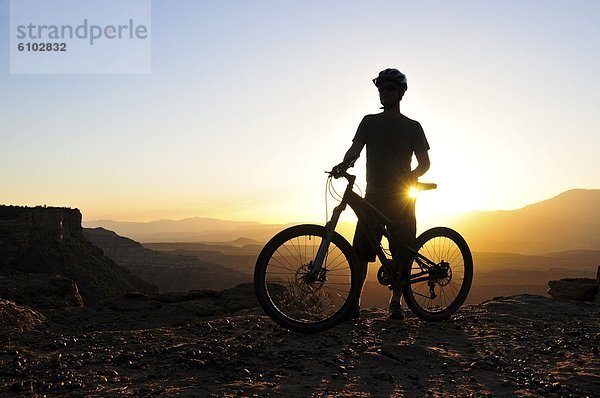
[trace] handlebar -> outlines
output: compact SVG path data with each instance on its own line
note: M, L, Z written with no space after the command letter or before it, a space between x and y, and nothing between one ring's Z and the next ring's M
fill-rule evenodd
M332 170L328 172L326 170L326 173L333 177L337 179L341 177L346 177L347 174L346 171L349 168L354 166L355 160L354 160L346 162L342 162L332 168Z
M343 177L354 182L355 176L348 174L347 171L348 168L353 167L355 160L347 162L343 162L333 167L331 171L325 173L336 179ZM413 186L415 189L423 191L428 190L432 190L437 188L437 183L431 183L415 182Z

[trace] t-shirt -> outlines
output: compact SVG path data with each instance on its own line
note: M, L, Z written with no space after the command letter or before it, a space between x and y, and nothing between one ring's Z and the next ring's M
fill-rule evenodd
M403 115L399 117L388 117L381 114L366 115L361 122L353 140L366 144L367 160L367 193L378 194L383 194L396 192L403 187L411 170L411 161L413 153L425 152L430 148L421 125L417 122Z

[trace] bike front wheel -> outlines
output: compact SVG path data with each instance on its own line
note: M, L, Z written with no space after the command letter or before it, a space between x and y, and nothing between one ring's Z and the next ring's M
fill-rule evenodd
M299 225L284 230L276 235L265 245L258 258L255 269L254 282L257 298L264 311L277 323L284 328L301 333L313 333L323 331L335 326L347 318L353 302L357 302L360 291L357 269L358 260L349 242L336 232L328 248L326 257L315 281L307 282L305 277L311 270L319 247L326 235L325 227L315 225Z
M423 261L413 260L409 274L409 283L404 286L403 293L407 306L420 318L430 321L438 321L448 318L457 311L466 299L471 286L473 275L473 264L472 255L466 241L458 232L446 227L437 227L426 231L416 239L415 250L436 266L430 267L423 265ZM419 282L414 281L421 278Z

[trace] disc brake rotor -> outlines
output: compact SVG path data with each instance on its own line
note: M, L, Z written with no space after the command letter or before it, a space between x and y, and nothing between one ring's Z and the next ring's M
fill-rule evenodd
M441 271L442 277L438 278L436 281L437 284L441 286L445 286L449 284L452 279L452 270L449 263L445 262L446 261L441 261L439 265L441 267Z
M296 272L295 277L296 286L306 293L313 293L320 290L323 286L326 279L327 268L322 268L314 281L310 282L306 282L306 277L312 269L312 261L307 264L303 264Z
M437 285L443 287L449 284L452 279L452 270L449 263L442 260L439 264L436 265L432 271L433 275L430 274L431 279L427 283L429 288L430 298L433 299L437 297L437 295L435 292L435 286Z

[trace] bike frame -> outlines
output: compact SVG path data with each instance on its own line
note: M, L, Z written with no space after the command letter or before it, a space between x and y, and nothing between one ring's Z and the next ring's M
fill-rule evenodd
M369 210L374 210L383 222L375 225L389 241L391 236L385 225L389 225L392 222L374 206L359 195L354 192L353 188L356 177L345 172L340 175L349 181L339 205L334 208L332 216L325 226L326 232L325 237L322 241L317 252L311 271L306 276L307 281L315 280L321 269L327 255L329 246L331 242L338 222L341 214L346 208L349 205L355 213L358 219L364 221L368 220L368 214ZM406 283L416 283L433 279L431 276L431 269L437 265L415 250L411 247L405 244L405 248L411 253L413 261L418 263L422 271L411 276L411 278L406 276L397 282L396 273L397 267L394 267L394 255L390 260L386 255L371 226L367 222L367 236L370 243L382 265L392 289L400 289Z

